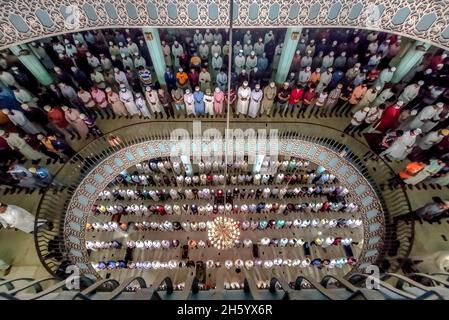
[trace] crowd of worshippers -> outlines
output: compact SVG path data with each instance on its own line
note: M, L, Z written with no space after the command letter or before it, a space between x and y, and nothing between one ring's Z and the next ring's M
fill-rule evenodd
M38 160L46 156L55 159L63 159L73 153L65 139L77 137L81 139L102 134L96 123L97 116L109 118L136 116L151 118L186 116L223 116L229 100L233 114L254 118L262 115L273 116L318 116L353 115L345 131L350 134L366 130L385 134L380 147L386 149L381 156L401 160L411 154L426 162L433 149L438 144L439 160L444 160L448 150L448 137L449 109L446 89L449 75L449 60L446 53L438 50L425 54L398 85L392 81L401 52L408 44L397 35L360 30L332 29L306 29L301 33L286 82L278 87L272 80L280 62L284 37L282 30L235 30L232 45L227 41L228 35L222 30L187 30L177 34L160 30L161 47L167 69L164 77L165 87L154 76L152 61L146 40L139 29L80 32L30 43L30 50L55 77L55 83L47 87L38 85L37 81L21 64L16 56L3 51L0 61L0 104L3 118L7 117L15 126L12 130L4 129L0 131L1 152L7 157L15 159L23 156L30 160ZM227 60L232 60L230 80L227 68Z

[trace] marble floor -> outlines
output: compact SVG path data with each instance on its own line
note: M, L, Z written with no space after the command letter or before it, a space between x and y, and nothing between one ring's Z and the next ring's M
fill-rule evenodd
M0 257L12 266L7 278L27 277L34 278L41 278L48 275L38 258L35 248L33 236L17 231L0 229ZM253 119L230 117L230 126L244 129L249 127L260 128L280 128L284 130L298 131L309 126L300 124L302 122L314 123L329 127L329 129L319 129L332 131L332 127L342 131L350 121L350 117L317 118L313 116L309 118L282 118L278 117L264 117ZM415 229L415 240L412 255L448 249L448 242L444 239L443 235L449 239L449 221L443 221L439 224L417 223ZM0 201L21 206L33 213L36 211L41 195L37 189L28 195L24 191L12 193L8 191L4 195L6 188L0 186ZM409 189L407 192L413 209L417 208L430 201L433 196L447 197L449 189L444 187L440 190L427 187L427 190ZM192 128L191 120L182 115L177 119L150 120L155 133L165 132L180 127ZM120 127L146 121L138 118L136 119L97 120L97 124L104 133L110 132ZM203 130L210 127L216 127L218 123L225 125L226 118L207 119L203 117L202 122ZM88 144L91 139L87 141L74 140L70 142L73 148L77 150ZM404 163L391 162L391 166L396 172L404 167ZM57 172L62 165L58 163L48 166L53 173ZM324 133L319 131L313 132L304 131L305 134L319 136ZM343 143L347 139L343 136L334 138ZM355 138L366 145L364 138L356 135ZM366 166L375 165L375 161L369 160ZM4 271L0 271L1 278Z

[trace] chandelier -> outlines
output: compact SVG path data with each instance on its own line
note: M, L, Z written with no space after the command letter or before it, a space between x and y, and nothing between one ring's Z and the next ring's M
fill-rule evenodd
M213 220L208 229L208 238L212 245L216 248L220 250L229 249L235 246L235 243L238 239L240 235L239 227L237 222L231 218L219 216Z

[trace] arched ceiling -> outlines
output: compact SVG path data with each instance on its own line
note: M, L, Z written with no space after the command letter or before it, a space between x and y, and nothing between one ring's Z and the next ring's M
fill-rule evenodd
M230 0L108 0L104 1L88 0L31 0L27 1L1 0L0 23L0 49L16 44L23 43L49 36L82 30L117 27L174 27L178 26L189 27L197 27L226 28L229 24L229 17ZM233 15L235 27L280 27L295 26L318 27L345 27L369 29L389 32L399 34L449 49L449 0L372 0L368 1L354 0L267 0L261 1L241 0L235 2Z

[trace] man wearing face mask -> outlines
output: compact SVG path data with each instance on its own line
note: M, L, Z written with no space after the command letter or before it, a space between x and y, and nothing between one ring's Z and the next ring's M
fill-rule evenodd
M242 114L246 116L248 111L249 102L251 94L251 90L248 85L248 81L244 81L242 86L238 88L238 94L237 111L237 115L238 117L241 113Z
M212 43L214 39L213 36L213 35L210 31L210 29L206 29L206 31L204 35L204 40L209 47Z
M252 40L252 36L250 31L248 30L245 34L243 40L245 44L248 43L248 40L251 44Z
M210 49L212 57L216 55L214 54L221 55L222 49L221 51L221 47L218 42L219 41L214 41L214 42Z
M120 91L119 95L120 99L124 104L128 112L131 116L136 116L134 115L140 116L140 112L135 103L133 94L129 88L128 90L124 84L120 84Z
M204 95L205 94L201 91L200 90L199 86L195 87L195 91L193 94L194 102L195 114L198 116L203 116L205 112Z
M54 64L50 57L48 55L43 46L45 44L37 44L36 42L32 42L30 47L32 52L34 53L47 70L51 70L54 68Z
M233 53L234 57L238 55L241 49L242 51L243 49L243 48L240 42L241 41L236 41L235 45L233 47ZM243 51L242 52L243 54Z
M306 86L310 79L311 74L311 70L310 66L306 66L308 67L302 69L299 73L298 78L298 83L301 87L305 87Z
M260 105L263 95L262 91L259 84L255 84L255 89L251 92L250 101L248 112L248 116L252 118L254 118L258 116L260 108Z
M250 41L248 41L248 42L244 44L243 48L243 52L244 56L248 57L253 50L253 47Z
M209 47L207 44L205 40L202 40L201 44L198 49L199 56L200 56L203 63L204 63L208 62L209 52Z
M283 87L280 88L277 93L277 103L273 113L273 117L277 115L276 114L279 110L279 112L282 118L283 116L284 110L290 97L290 89L289 85L291 85L287 82L284 82Z
M246 59L246 69L249 73L250 72L257 66L257 56L256 56L254 51L251 51L250 56L249 55Z
M129 84L125 73L117 68L114 68L114 78L117 84L121 87L122 83L127 89L130 89L130 85Z
M388 67L390 68L386 68L383 70L381 72L378 79L376 81L374 85L377 86L379 86L382 90L386 83L392 82L391 81L393 76L396 70L396 67Z
M145 60L147 65L151 65L151 58L149 53L148 48L144 40L143 39L139 39L137 46L138 46L140 54Z
M220 57L218 53L215 53L212 59L212 66L213 72L212 79L216 80L217 76L223 65L223 60L221 56Z
M264 51L265 50L265 46L262 38L260 38L259 37L258 42L255 43L253 49L257 57L260 57Z
M133 42L131 38L127 38L127 46L129 51L132 56L134 56L139 53L139 49L136 43Z
M220 91L226 91L227 89L227 84L228 78L226 74L224 69L221 69L219 73L217 74L216 81L217 86L222 90Z
M276 87L274 82L270 82L270 84L266 86L263 90L263 96L260 113L262 116L264 113L269 117L270 117L270 113L277 93Z
M358 63L356 63L355 66L347 70L346 75L345 73L345 78L347 82L348 83L352 83L357 76L360 72L360 64Z
M180 57L183 52L183 47L177 42L179 41L174 41L174 43L171 49L172 49L172 53L174 58L174 67L177 68L180 66Z
M223 56L228 56L230 48L230 42L228 41L227 40L225 44L224 44L222 48L222 52Z
M259 70L263 73L265 73L267 71L268 67L268 60L264 51L261 56L257 58L257 66L258 70Z
M240 74L242 70L245 66L246 60L244 55L243 54L243 50L240 50L238 54L235 58L234 60L235 72L238 76Z
M213 35L213 39L215 43L215 40L220 46L222 43L222 36L221 32L217 29L215 29L215 31Z
M328 55L324 56L322 63L322 68L325 69L332 67L332 66L334 62L334 53L332 50Z
M346 56L346 52L342 52L336 59L335 57L334 63L333 65L336 70L343 70L346 64L347 60Z
M196 29L195 33L193 37L193 41L196 46L198 47L201 43L203 39L203 35L200 33L199 29Z
M302 68L311 67L312 65L313 59L311 55L311 51L307 51L307 53L305 57L304 55L300 61L300 67Z
M160 42L162 43L161 44L162 50L164 56L164 60L167 67L171 67L172 66L171 51L170 46L164 40Z
M264 44L268 44L267 43L274 40L274 35L272 30L268 30L270 31L266 33L264 37Z

